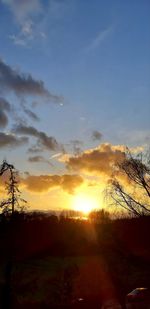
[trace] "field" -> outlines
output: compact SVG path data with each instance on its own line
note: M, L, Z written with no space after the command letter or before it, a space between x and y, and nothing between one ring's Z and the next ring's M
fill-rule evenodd
M139 219L121 220L98 225L94 225L88 222L78 222L71 220L56 221L52 223L52 218L44 218L37 222L37 217L35 222L28 222L16 223L6 227L1 231L1 248L4 252L1 256L0 279L2 299L4 288L9 286L9 291L11 296L11 300L14 304L14 308L65 308L70 305L74 306L78 299L83 299L89 303L95 304L95 308L99 307L102 301L111 298L119 299L120 302L124 303L125 295L135 287L144 286L150 286L149 245L149 241L146 237L149 224L149 218L142 220ZM35 229L35 225L40 225L40 229ZM140 232L139 225L144 227ZM14 235L18 234L19 228L19 239ZM6 242L2 242L4 234ZM92 236L93 226L95 232ZM5 293L9 294L7 288ZM132 229L132 236L130 229ZM28 236L26 232L28 229Z

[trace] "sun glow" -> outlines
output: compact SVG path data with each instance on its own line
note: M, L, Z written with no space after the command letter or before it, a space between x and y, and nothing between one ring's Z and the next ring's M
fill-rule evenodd
M97 199L91 196L85 195L76 195L73 199L73 208L74 210L84 212L82 213L87 214L91 211L95 209L99 208L99 204L98 200L95 200Z

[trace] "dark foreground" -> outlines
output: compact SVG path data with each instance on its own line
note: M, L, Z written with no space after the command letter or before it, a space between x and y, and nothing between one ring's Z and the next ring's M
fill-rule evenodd
M149 234L150 218L130 219L125 219L113 221L109 220L97 223L93 222L76 221L69 219L62 218L58 220L56 216L27 216L17 217L10 221L1 221L0 226L0 301L1 303L0 308L69 308L101 308L102 303L109 299L117 299L124 306L126 294L137 287L150 287L150 243Z

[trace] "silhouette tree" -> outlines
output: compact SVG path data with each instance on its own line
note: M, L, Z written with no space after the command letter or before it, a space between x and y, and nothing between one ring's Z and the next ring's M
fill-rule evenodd
M23 210L24 208L23 204L27 203L26 202L22 197L21 199L21 193L18 187L19 183L18 178L19 175L18 172L13 165L9 164L6 160L4 160L0 168L0 175L1 177L4 173L8 172L9 176L9 178L7 182L6 183L6 187L5 187L7 194L8 198L0 203L0 208L2 209L2 213L7 214L11 213L13 215L16 210Z
M99 223L105 224L110 222L110 216L109 212L104 209L99 209L101 210L95 210L91 211L89 215L89 220L90 218L91 222L96 223L100 224Z
M135 156L131 154L131 152L127 148L126 159L122 163L115 166L115 170L116 168L119 176L120 175L120 179L125 179L127 184L128 185L123 185L121 181L116 178L112 178L108 187L107 193L109 197L111 197L116 206L120 206L126 210L132 215L137 216L150 215L150 160L148 154L145 155L141 153Z

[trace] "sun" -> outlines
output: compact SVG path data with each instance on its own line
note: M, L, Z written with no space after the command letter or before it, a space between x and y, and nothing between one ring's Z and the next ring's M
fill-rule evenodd
M77 211L80 211L86 215L92 211L93 210L98 208L99 207L98 202L94 197L86 195L80 195L82 194L74 196L73 201L73 209Z

